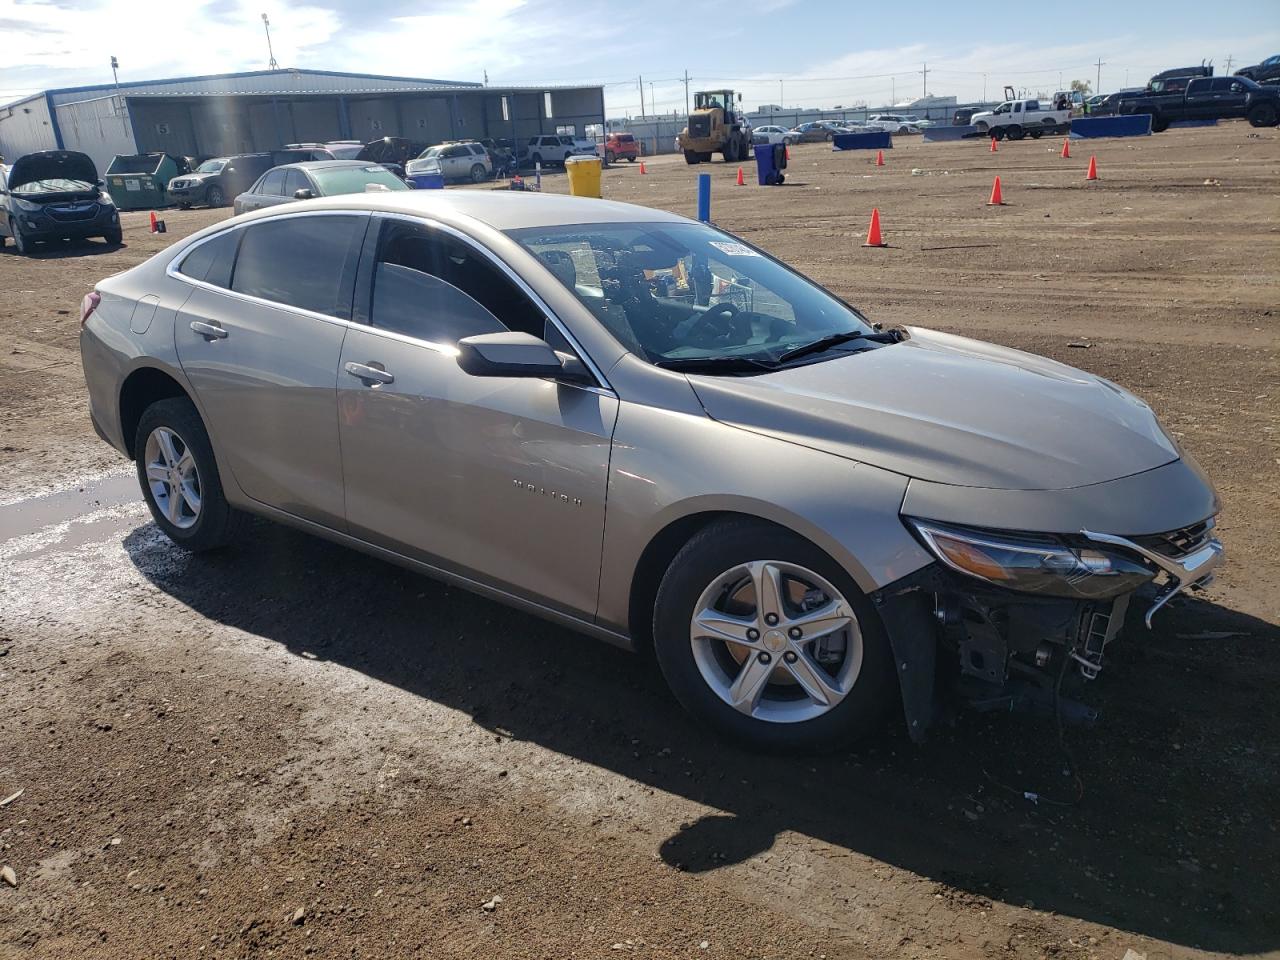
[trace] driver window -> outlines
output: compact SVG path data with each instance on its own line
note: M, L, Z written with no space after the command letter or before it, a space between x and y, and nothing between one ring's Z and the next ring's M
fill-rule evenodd
M370 318L373 326L437 344L452 345L466 336L507 331L526 331L542 338L552 325L534 303L513 282L476 249L448 233L417 224L388 220L382 224L372 281Z

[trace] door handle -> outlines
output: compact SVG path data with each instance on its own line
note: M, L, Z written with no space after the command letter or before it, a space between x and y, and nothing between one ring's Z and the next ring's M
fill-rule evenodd
M350 375L368 384L389 384L394 382L394 376L379 365L346 362L344 366L345 371Z
M204 337L208 342L217 339L224 339L228 336L228 332L219 324L200 321L192 321L190 324L190 329Z

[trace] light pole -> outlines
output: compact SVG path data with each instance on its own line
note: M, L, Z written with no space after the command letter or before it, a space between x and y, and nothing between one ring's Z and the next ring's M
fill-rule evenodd
M268 45L269 57L268 69L274 71L279 69L279 65L274 55L271 41L269 20L267 13L262 13L261 17L266 35Z

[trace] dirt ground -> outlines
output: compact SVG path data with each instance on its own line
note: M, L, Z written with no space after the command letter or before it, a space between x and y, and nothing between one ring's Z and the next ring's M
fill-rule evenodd
M0 958L431 957L1027 958L1280 956L1280 651L1280 132L1231 124L1140 139L1073 143L1074 159L1059 159L1060 142L926 144L901 137L878 169L871 155L797 146L785 187L734 187L735 168L662 158L605 172L605 196L694 214L696 173L713 174L713 219L797 266L882 321L937 327L1051 356L1110 378L1144 397L1218 484L1229 564L1208 594L1162 612L1153 631L1127 635L1089 693L1101 725L1067 733L1087 790L1080 805L1032 804L1022 792L1067 797L1052 722L1016 716L967 716L916 748L895 726L881 742L831 759L763 759L718 743L684 717L645 661L426 579L263 522L218 556L187 558L150 524L127 466L91 433L77 349L77 302L101 276L126 268L228 211L166 212L167 236L148 236L144 214L126 214L123 248L92 242L23 259L0 251L0 855L18 885L0 884ZM889 249L861 247L871 207L879 207ZM1000 174L1007 206L986 206L993 175ZM1101 180L1083 181L1089 155L1096 152Z

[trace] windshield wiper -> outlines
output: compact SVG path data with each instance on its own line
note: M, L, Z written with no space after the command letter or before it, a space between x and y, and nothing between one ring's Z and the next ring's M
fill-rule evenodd
M783 353L778 359L778 363L785 363L791 360L821 352L838 345L857 340L866 340L872 342L889 344L898 342L900 338L897 331L850 331L831 334Z
M666 369L694 372L724 373L745 372L765 372L777 369L777 364L772 361L747 357L729 356L699 356L659 360L654 362L655 366Z

